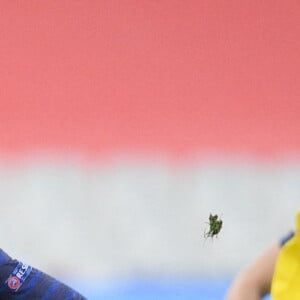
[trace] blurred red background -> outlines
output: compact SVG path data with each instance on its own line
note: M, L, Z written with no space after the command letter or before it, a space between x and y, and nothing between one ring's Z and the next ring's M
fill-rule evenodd
M117 1L5 1L1 3L0 18L0 150L3 155L50 151L72 151L81 153L88 157L101 157L124 151L136 153L164 154L179 158L201 153L213 152L221 154L236 153L265 157L295 156L300 148L300 55L300 22L299 13L300 5L297 1Z

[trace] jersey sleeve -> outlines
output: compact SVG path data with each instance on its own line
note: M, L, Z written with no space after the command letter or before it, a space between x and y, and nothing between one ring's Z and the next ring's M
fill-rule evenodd
M280 241L280 245L281 247L285 245L294 235L295 234L294 231L290 231L289 233L282 237Z
M13 259L0 248L0 300L74 300L87 300L86 298L68 286L56 279L41 271L15 259Z

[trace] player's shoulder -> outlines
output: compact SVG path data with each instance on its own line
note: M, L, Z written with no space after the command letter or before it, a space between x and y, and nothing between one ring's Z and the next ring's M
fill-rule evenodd
M280 245L281 247L285 245L295 234L295 232L294 231L290 231L280 239Z
M32 299L37 299L44 300L42 299L61 300L67 299L74 300L87 300L75 290L74 290L55 278L27 264L12 258L0 248L0 299L11 300L16 300L21 299L25 300Z

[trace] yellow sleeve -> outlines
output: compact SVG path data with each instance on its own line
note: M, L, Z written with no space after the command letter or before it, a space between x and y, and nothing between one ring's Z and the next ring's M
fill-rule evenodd
M272 300L300 300L300 211L299 211L296 218L296 231L294 236L286 243L284 245L281 250L275 266L275 270L272 282L271 290Z

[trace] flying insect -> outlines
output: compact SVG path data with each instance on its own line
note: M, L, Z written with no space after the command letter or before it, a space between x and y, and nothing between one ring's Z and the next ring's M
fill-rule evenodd
M216 236L217 237L221 230L223 225L223 223L222 219L220 219L218 215L214 215L210 214L209 217L209 222L206 224L209 224L209 229L208 231L204 233L205 238L211 237L212 238Z

